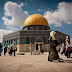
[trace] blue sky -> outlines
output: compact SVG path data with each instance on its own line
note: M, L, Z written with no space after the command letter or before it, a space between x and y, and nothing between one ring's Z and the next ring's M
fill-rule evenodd
M36 11L36 13L43 15L48 21L49 25L51 30L57 30L66 34L70 35L71 39L72 37L72 21L71 17L72 19L71 13L72 15L71 11L72 13L72 7L71 9L72 3L71 5L72 1L72 0L0 0L0 33L2 33L2 35L0 38L0 42L2 41L2 37L4 34L10 33L14 31L16 31L21 29L23 24L22 22L30 15L35 13L35 9ZM16 16L17 14L15 14L16 11L20 11L21 13L18 12L18 14L19 16ZM14 18L16 21L12 22L14 21L10 19ZM19 8L14 10L13 11L14 6L16 7L14 8ZM22 20L20 21L18 23L18 20ZM22 13L23 15L23 16L21 15ZM19 7L20 4L20 9ZM12 6L11 8L9 7ZM64 17L63 15L64 12ZM50 16L48 15L51 14ZM22 24L17 24L20 23ZM68 9L67 7L68 5ZM6 15L5 13L6 11ZM24 15L23 13L24 11ZM61 12L61 16L60 14ZM8 19L8 23L7 21ZM11 22L11 26L10 24ZM58 22L58 26L57 24ZM17 5L14 5L15 4ZM18 18L19 17L21 18ZM12 21L9 21L10 20ZM16 27L16 30L15 29Z

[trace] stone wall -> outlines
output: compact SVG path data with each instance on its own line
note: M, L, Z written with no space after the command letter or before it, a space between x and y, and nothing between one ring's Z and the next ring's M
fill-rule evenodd
M30 52L30 46L32 49L32 53L34 49L35 51L35 44L32 44L32 47L31 44L17 44L17 50L18 54L20 52ZM45 51L43 52L48 52L50 47L50 44L43 44L43 48L41 48ZM58 52L59 48L61 48L61 45L60 45L56 47L56 48Z
M17 50L18 54L20 52L30 52L30 46L32 49L32 51L35 50L35 44L32 44L32 47L31 44L17 44ZM43 50L46 52L48 52L48 50L50 46L49 44L44 44L43 46Z
M32 51L35 50L35 44L32 44Z
M50 44L44 44L44 48L43 46L45 52L48 52L50 47Z
M26 52L26 44L17 44L17 50L18 54L20 52Z

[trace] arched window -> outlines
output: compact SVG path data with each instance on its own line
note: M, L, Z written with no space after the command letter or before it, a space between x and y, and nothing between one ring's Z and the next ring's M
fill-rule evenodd
M21 43L24 43L24 37L21 37Z
M10 39L9 41L9 46L10 44Z
M16 38L14 38L15 43L16 42Z
M44 36L43 39L44 45L46 42L46 38Z
M13 43L13 39L11 39L11 45Z
M8 39L7 42L8 44Z
M31 43L34 44L35 40L35 38L33 36L31 39Z
M5 40L5 44L6 46L6 42Z
M26 40L26 44L29 44L29 37L27 37Z

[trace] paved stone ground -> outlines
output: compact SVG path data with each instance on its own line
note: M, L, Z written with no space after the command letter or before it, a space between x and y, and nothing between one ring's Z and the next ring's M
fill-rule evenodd
M30 53L25 53L25 55L16 55L16 57L12 56L9 56L8 53L5 57L3 54L0 58L0 72L72 72L72 58L66 58L63 54L62 56L59 54L61 58L62 58L66 61L64 62L48 62L48 58L47 60L48 56L48 53L45 53L42 55L43 54L39 55L30 55Z

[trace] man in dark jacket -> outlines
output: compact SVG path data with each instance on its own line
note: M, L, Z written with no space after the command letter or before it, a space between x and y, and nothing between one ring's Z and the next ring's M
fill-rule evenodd
M3 49L2 48L1 42L0 45L0 57Z

